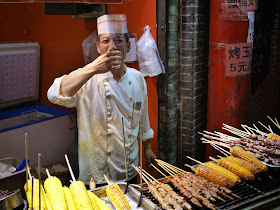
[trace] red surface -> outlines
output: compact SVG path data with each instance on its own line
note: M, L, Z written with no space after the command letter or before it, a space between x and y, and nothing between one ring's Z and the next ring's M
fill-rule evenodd
M225 77L225 50L222 44L239 43L247 42L247 37L248 23L239 21L225 21L219 19L219 10L221 10L221 6L222 0L211 0L210 17L210 32L209 59L208 96L207 131L219 131L226 132L220 128L222 128L222 122L239 128L241 124L246 123L248 116L248 101L250 89L250 74L244 76L232 77ZM217 152L207 144L206 153L206 160L210 156L216 156Z
M35 42L39 42L41 46L40 92L40 96L39 103L55 106L48 101L46 94L48 89L56 77L66 74L73 70L83 66L84 62L83 53L81 43L88 35L96 29L96 19L74 19L69 15L45 15L42 3L21 3L6 4L2 3L0 6L0 42L30 41ZM129 30L133 33L137 33L138 40L144 32L144 27L148 24L151 28L151 33L156 41L156 0L131 0L129 1L123 1L123 4L111 4L109 9L112 14L122 13L127 15L128 25ZM149 100L149 113L151 126L155 133L154 138L151 140L153 151L157 153L158 110L157 77L146 78ZM139 69L138 64L128 64L128 66Z

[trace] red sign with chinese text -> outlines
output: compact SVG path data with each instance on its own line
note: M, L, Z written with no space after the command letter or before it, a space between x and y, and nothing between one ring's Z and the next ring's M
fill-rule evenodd
M226 65L226 69L225 73L226 77L237 76L241 75L250 74L251 73L251 69L252 49L252 44L250 43L240 43L238 44L226 44L225 47Z
M238 12L244 13L248 11L253 11L257 9L256 2L256 0L224 0L224 3L222 3L223 10L227 13L240 13Z

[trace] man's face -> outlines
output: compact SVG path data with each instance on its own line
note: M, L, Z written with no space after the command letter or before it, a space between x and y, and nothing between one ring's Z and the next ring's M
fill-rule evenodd
M101 34L100 37L99 42L96 43L97 47L97 50L99 54L104 54L110 51L117 50L119 50L122 54L122 61L125 59L126 55L130 48L130 44L129 42L127 43L124 35L122 34Z

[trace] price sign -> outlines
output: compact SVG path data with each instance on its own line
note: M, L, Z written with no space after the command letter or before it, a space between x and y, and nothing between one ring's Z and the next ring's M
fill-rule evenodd
M251 68L252 50L252 44L250 43L241 43L237 44L229 44L225 45L226 66L226 70L225 73L227 77L243 75L252 73L251 72Z

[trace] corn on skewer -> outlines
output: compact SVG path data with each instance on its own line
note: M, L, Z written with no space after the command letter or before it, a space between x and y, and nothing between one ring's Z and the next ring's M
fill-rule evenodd
M260 161L255 157L246 151L242 149L242 148L238 146L235 146L231 148L230 151L232 155L240 158L249 162L253 164L258 168L260 172L266 172L268 170L267 166Z
M47 175L48 173L48 178L45 180L44 185L48 198L49 201L51 205L52 209L68 210L68 209L65 196L64 194L63 187L61 182L58 178L54 176L50 176L48 169L46 169Z
M65 157L70 173L72 177L73 181L70 185L70 189L76 208L80 210L84 209L85 210L93 210L93 208L86 188L83 182L79 181L75 181L75 178L69 161L67 155L65 155Z
M255 178L253 174L249 171L241 166L229 161L225 158L222 158L218 160L211 157L209 158L217 163L218 165L227 169L238 176L239 177L244 180L249 181L253 181Z
M88 194L94 209L95 210L110 210L110 208L97 196L92 192L88 191Z
M71 193L74 200L75 205L78 210L93 210L92 204L90 200L89 196L87 192L87 190L83 182L79 181L76 181L71 183L70 188Z
M228 178L231 182L235 184L235 185L241 183L241 179L236 175L230 171L224 168L219 166L216 164L212 162L209 162L205 163L205 164L192 158L188 156L186 157L205 166L210 169L215 171L220 174Z
M187 164L185 164L185 166L190 167L195 173L195 174L204 178L209 181L224 187L231 188L235 186L228 178L218 173L217 172L210 169L205 166L201 165L197 166L196 168Z
M32 178L28 180L27 183L25 183L24 187L26 195L26 196L30 209L35 210L39 210L40 208L43 210L47 210L47 206L46 205L44 196L43 192L42 187L38 179L37 179ZM40 201L41 204L39 204L39 187L42 195ZM33 185L32 183L33 181Z
M66 200L67 205L69 210L77 210L77 209L74 202L70 189L68 187L64 186L63 189Z
M108 185L106 188L106 192L108 197L112 203L116 210L130 210L131 208L124 194L118 185L114 183L110 183L105 174L104 173L104 177Z
M240 158L232 156L229 156L225 158L227 159L227 160L241 166L242 167L246 169L252 173L253 175L257 175L259 170L256 166ZM223 157L219 156L217 157L221 158Z

